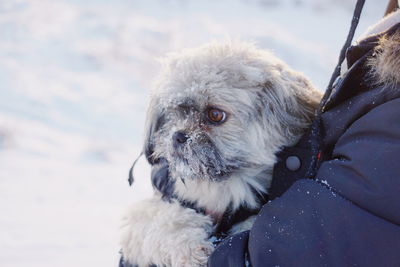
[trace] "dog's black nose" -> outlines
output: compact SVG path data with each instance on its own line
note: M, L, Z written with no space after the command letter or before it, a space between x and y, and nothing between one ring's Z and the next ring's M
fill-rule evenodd
M179 131L174 133L172 138L173 138L174 145L175 144L177 145L185 143L189 137L188 135L187 135L183 132L182 132Z

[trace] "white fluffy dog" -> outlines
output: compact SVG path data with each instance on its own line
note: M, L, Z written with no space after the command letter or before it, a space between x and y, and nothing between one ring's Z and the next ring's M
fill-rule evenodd
M221 225L225 224L224 232L230 234L250 228L256 213L264 202L272 177L272 171L277 159L275 154L285 146L294 145L310 124L321 95L302 74L292 71L288 66L268 52L257 49L251 44L236 42L229 42L224 44L210 44L171 55L165 59L164 66L153 91L147 117L145 152L147 159L153 166L152 181L156 190L153 198L135 204L127 213L124 220L121 244L125 263L146 267L152 264L159 266L204 266L214 247L209 236L221 231ZM236 216L239 210L243 216Z

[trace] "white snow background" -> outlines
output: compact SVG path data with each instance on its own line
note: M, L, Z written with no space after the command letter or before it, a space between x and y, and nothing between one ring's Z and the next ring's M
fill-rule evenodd
M118 231L119 221L124 209L130 204L150 195L149 168L142 158L135 171L137 180L132 188L128 187L127 178L129 167L141 149L145 111L148 100L148 89L158 69L156 58L180 49L230 37L254 41L262 48L271 49L292 67L305 73L321 90L325 88L347 34L355 0L202 0L15 0L0 0L0 267L116 266L119 258ZM368 0L359 27L358 35L383 15L386 1Z

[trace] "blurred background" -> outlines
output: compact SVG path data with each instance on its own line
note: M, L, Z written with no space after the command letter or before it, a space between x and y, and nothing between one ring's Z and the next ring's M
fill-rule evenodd
M127 182L128 169L141 150L142 136L149 88L159 67L157 59L169 52L200 45L213 40L223 40L228 37L256 42L259 47L269 49L295 69L305 73L321 91L325 89L350 25L355 0L139 0L0 0L0 267L93 266L117 266L119 256L118 231L121 214L130 204L150 195L149 168L142 157L135 170L136 182L131 189ZM387 1L367 0L356 37L383 15Z

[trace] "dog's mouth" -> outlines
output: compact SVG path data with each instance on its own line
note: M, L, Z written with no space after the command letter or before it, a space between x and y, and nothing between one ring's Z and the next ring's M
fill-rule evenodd
M239 157L231 158L224 156L208 135L204 133L192 134L189 142L187 142L178 146L171 146L173 147L168 158L173 176L178 177L183 180L188 179L205 179L216 182L225 180L240 169L249 165L244 157Z
M196 157L194 152L191 156L185 156L181 153L176 152L172 154L172 160L170 160L171 166L171 171L176 174L176 177L181 177L181 179L206 179L217 182L227 179L238 170L243 166L237 163L233 164L229 161L209 154L209 156L204 157Z

